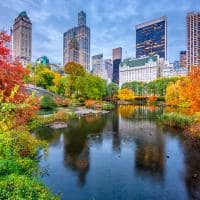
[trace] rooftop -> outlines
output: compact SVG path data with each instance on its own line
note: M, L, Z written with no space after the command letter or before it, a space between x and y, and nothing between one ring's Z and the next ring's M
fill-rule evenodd
M21 11L23 12L19 13L18 17L24 17L28 18L27 12L25 11Z
M146 27L146 26L150 26L150 25L164 21L167 21L167 17L166 16L162 16L162 17L157 18L150 21L149 21L136 25L136 29L140 29Z
M147 63L152 62L154 62L158 60L158 55L152 55L150 56L143 57L141 58L130 58L124 59L121 65L123 68L124 64L125 66L134 67L138 67L143 66Z

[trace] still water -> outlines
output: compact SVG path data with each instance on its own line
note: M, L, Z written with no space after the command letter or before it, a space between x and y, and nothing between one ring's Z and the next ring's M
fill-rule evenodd
M60 194L61 199L72 200L158 200L167 199L171 200L194 199L200 199L200 179L199 175L200 169L200 153L191 148L182 135L181 130L174 130L167 127L162 127L156 122L156 118L163 112L162 109L151 107L138 107L125 105L127 106L120 106L114 111L102 116L89 116L78 119L71 120L68 124L68 128L60 130L55 130L45 127L37 129L35 133L38 138L45 140L49 143L48 155L43 156L40 163L41 167L48 170L48 175L44 175L42 179L51 189L55 193ZM194 174L198 174L198 176L194 178Z

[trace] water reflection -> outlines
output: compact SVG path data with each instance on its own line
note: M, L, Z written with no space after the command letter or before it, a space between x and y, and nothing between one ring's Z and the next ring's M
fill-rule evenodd
M184 138L181 137L181 132L170 129L163 128L157 125L156 118L163 112L162 108L127 105L125 106L120 106L115 111L103 116L88 116L83 118L72 120L68 123L68 128L57 131L44 127L36 130L35 135L40 138L49 142L49 154L47 160L42 160L43 165L48 164L54 172L43 180L56 192L61 191L65 200L68 197L72 199L90 199L94 197L90 195L94 193L97 199L104 199L105 195L109 199L163 199L167 196L171 199L188 199L186 198L197 199L200 197L200 177L199 173L200 169L200 154L184 144ZM62 158L55 164L55 157ZM134 193L131 185L138 188ZM170 158L166 158L169 152L172 154ZM76 184L73 184L73 177L76 178ZM194 179L194 174L199 175ZM67 188L63 186L67 184Z

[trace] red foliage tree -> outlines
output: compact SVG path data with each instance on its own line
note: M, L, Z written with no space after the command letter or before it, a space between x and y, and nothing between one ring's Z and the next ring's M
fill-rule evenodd
M12 61L10 57L10 51L9 47L10 37L4 32L0 32L0 91L1 99L2 103L9 102L9 103L13 103L17 105L24 105L22 106L18 106L19 108L15 113L15 119L13 123L15 125L22 125L28 120L37 112L38 108L38 101L39 100L34 97L28 95L25 90L24 85L23 77L28 74L28 71L17 61ZM14 94L14 96L12 96L13 92L12 92L17 85L18 89Z
M11 61L10 58L10 50L8 47L8 46L10 42L10 36L9 36L4 32L0 32L0 92L3 93L4 100L6 100L6 98L10 96L12 89L17 85L19 86L19 90L18 91L13 99L13 102L23 102L25 94L24 90L24 86L23 77L29 72L17 61Z

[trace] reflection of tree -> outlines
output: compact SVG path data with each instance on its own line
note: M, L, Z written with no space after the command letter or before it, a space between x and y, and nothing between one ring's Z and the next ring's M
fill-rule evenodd
M119 129L119 119L118 115L115 114L117 113L112 113L111 118L111 122L110 122L112 125L113 132L112 147L113 151L117 152L115 153L120 153L121 149L121 139Z
M64 160L65 166L70 168L73 170L78 172L79 182L79 183L82 187L85 183L86 175L89 169L89 159L90 151L88 143L88 135L92 133L94 134L101 133L103 129L105 126L107 118L105 117L91 116L93 117L87 118L82 118L78 121L76 120L70 123L66 133L64 135ZM97 141L101 141L101 135L98 135Z
M121 117L125 118L129 118L134 116L135 106L133 105L119 105L118 108L118 112L121 116Z
M150 175L151 177L155 177L161 179L163 178L164 164L164 155L163 142L161 138L160 137L156 137L157 140L158 138L158 143L148 143L150 144L144 143L137 143L137 149L135 153L135 165L136 169L139 174Z
M40 127L38 127L38 128L34 130L34 135L41 140L49 141L47 142L50 144L52 145L50 146L55 146L59 144L60 133L62 133L58 130L52 129L48 127L44 126Z
M185 146L185 157L186 171L185 180L188 193L189 199L195 199L193 200L200 199L200 156L199 151L196 150L191 147L191 144L187 143Z

